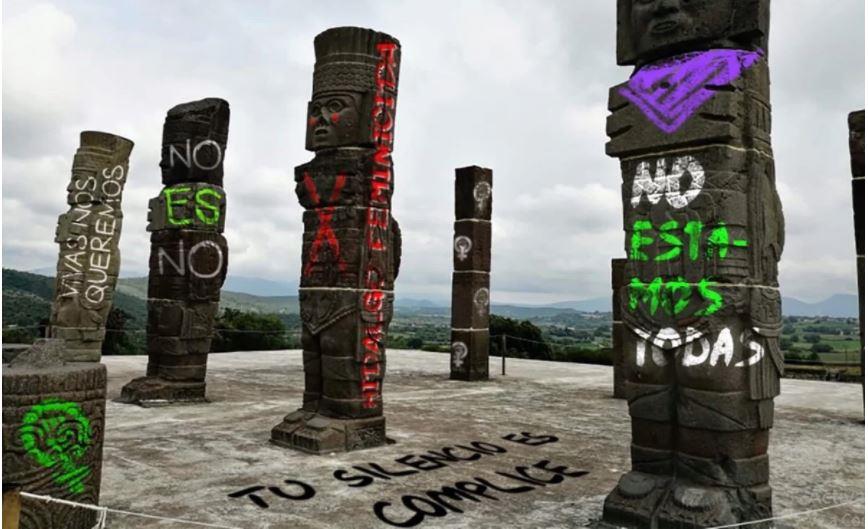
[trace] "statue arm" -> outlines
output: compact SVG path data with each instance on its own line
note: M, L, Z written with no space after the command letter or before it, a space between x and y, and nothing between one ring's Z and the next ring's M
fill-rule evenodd
M402 251L402 241L401 230L398 221L392 217L391 220L391 227L393 243L392 248L393 252L394 278L398 278L401 261Z

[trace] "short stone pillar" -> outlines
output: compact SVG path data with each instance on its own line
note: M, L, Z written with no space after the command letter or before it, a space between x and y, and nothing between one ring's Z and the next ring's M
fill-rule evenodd
M99 362L106 330L105 325L111 308L120 266L119 238L121 234L122 218L121 203L133 141L105 132L85 131L80 134L80 146L73 159L71 181L67 189L67 201L71 210L59 216L55 240L60 246L55 283L55 289L50 318L49 337L65 340L64 353L68 361Z
M865 201L865 111L861 110L850 113L848 117L850 153L851 157L852 187L857 260L857 270L861 350L860 358L864 401L865 374L864 319L864 257L865 235L864 231L865 221L864 211Z
M146 406L174 403L206 402L206 368L222 286L227 273L228 249L223 234L226 211L226 194L223 188L223 166L227 143L230 111L228 102L216 97L178 105L169 110L164 126L161 163L163 191L149 203L148 230L151 234L151 251L149 264L147 345L148 361L146 376L134 379L123 387L119 401Z
M611 259L612 310L612 350L613 372L613 397L621 399L626 398L625 379L625 366L623 344L623 323L621 315L621 294L624 286L625 270L627 259L621 258Z
M295 168L296 196L305 209L300 288L299 294L305 383L302 408L288 415L271 430L272 443L316 454L353 450L382 445L386 440L382 393L385 370L385 338L393 313L394 285L400 262L400 230L390 211L393 182L392 154L400 59L400 43L389 35L365 28L342 27L326 30L314 39L315 57L312 100L308 104L306 149L316 152L314 160Z
M633 528L662 527L699 528L766 520L772 515L772 493L769 483L768 443L784 360L778 343L782 326L778 271L784 240L783 214L777 191L772 152L767 38L769 21L769 0L735 0L728 2L677 2L618 0L618 64L636 66L629 80L610 89L607 155L620 158L627 261L621 308L627 396L632 425L631 468L605 500L603 521L611 525ZM751 527L770 527L770 522L758 522Z
M39 340L27 351L18 355L11 363L3 365L2 376L3 408L3 483L18 483L24 492L87 504L98 504L101 479L103 439L105 425L106 369L103 364L83 362L64 362L64 343L61 339ZM97 521L95 511L60 504L21 498L20 529L91 529Z
M455 215L453 247L453 265L451 337L450 378L460 380L484 380L489 378L490 263L491 255L492 170L477 166L456 169L455 188Z

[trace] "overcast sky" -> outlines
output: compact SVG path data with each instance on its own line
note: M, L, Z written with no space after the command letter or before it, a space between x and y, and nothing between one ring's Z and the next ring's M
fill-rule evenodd
M447 299L451 287L454 168L474 164L494 169L492 296L495 302L541 303L609 296L609 259L624 255L618 163L604 155L607 88L628 78L631 69L615 66L615 1L317 1L39 2L6 0L3 4L3 266L26 270L55 266L58 248L53 242L56 217L67 209L65 192L80 130L95 129L119 134L135 141L123 203L122 275L146 275L149 246L146 225L147 201L162 189L158 165L162 126L167 109L179 103L214 96L229 100L232 112L225 166L230 274L296 283L300 273L301 209L294 194L293 167L313 158L304 148L306 103L311 95L314 35L331 26L358 25L387 32L401 40L403 52L397 112L394 212L404 233L404 259L397 288L400 296ZM788 0L774 3L770 46L773 134L778 187L784 207L787 234L780 279L784 295L815 301L836 293L856 293L856 279L846 113L864 107L864 0Z

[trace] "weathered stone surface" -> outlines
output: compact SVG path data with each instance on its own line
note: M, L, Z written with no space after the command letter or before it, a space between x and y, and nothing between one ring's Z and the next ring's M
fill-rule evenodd
M514 467L546 460L590 473L519 494L481 490L497 500L478 496L479 502L438 498L464 511L426 517L415 529L583 528L602 515L603 498L630 467L630 421L624 401L611 398L612 371L610 366L508 358L508 374L481 385L449 380L443 353L390 349L385 395L388 436L398 443L367 450L318 457L266 443L269 429L301 401L304 372L301 349L290 351L235 352L210 355L208 395L216 405L183 407L167 406L143 411L130 406L108 405L101 503L116 508L239 528L274 529L320 529L324 527L374 529L388 527L372 510L375 503L386 500L388 519L400 522L411 518L415 512L402 504L402 495L414 495L437 502L426 493L480 477L506 489L529 484L494 474L498 471L517 475ZM770 448L775 509L780 513L800 512L860 498L864 480L864 433L860 385L783 378L781 396L775 400L776 416ZM473 461L445 461L447 466L408 475L378 478L368 487L349 487L358 481L341 481L332 474L343 468L345 477L368 475L355 466L376 471L371 463L399 474L417 469L401 462L457 445L471 447L478 440L507 448L506 454L484 455ZM861 501L838 508L776 522L800 529L855 529L864 515L864 505ZM109 373L109 399L116 397L122 385L144 369L146 357L125 355L104 357ZM269 491L271 485L294 497L303 491L297 485L284 483L285 479L299 480L316 489L315 497L300 502ZM109 529L120 519L123 529L153 529L153 520L109 515ZM508 434L521 439L521 432L555 437L557 442L529 446L502 438ZM256 486L268 508L256 505L249 496L229 494ZM530 467L527 475L547 481L549 473ZM454 456L475 457L473 452L455 447ZM491 358L491 371L499 370L500 358Z
M617 0L617 63L621 65L642 64L655 59L667 57L682 52L688 52L703 49L736 47L748 49L757 48L767 50L770 15L768 0L694 1L681 1L665 3L655 2L639 2L635 0Z
M19 355L31 348L31 344L4 343L2 345L2 363L7 364L11 362Z
M621 314L622 307L621 294L623 290L625 278L625 268L628 260L621 258L611 259L612 310L612 349L613 371L613 397L618 398L626 398L625 386L623 337L624 327Z
M470 166L456 169L455 190L455 216L456 220L470 219L491 220L492 204L492 195L493 173L491 169L475 166Z
M80 137L81 144L74 157L71 181L67 189L70 210L59 217L55 240L60 246L50 322L49 336L66 340L65 354L68 361L99 362L105 324L111 308L120 265L120 252L118 247L122 222L121 203L133 142L115 135L96 131L83 131ZM89 340L81 334L91 334L95 339Z
M454 379L471 381L476 380L485 380L489 378L489 367L488 354L490 337L488 329L473 330L467 329L453 329L451 333L450 378Z
M619 63L639 65L629 81L610 90L607 154L621 158L626 260L620 295L621 342L626 395L632 422L632 472L623 476L604 504L604 522L632 527L705 527L747 522L771 516L767 447L783 360L778 342L781 320L777 273L784 240L783 214L776 190L770 134L769 78L765 42L768 25L768 1L738 0L731 2L624 2L618 1Z
M459 272L453 273L452 294L452 317L451 324L452 328L467 329L488 329L489 325L490 295L489 286L490 274L486 272Z
M223 165L227 143L230 114L229 103L216 97L201 100L178 105L169 110L164 125L160 166L162 171L162 181L164 186L173 186L180 183L205 183L221 187L223 183Z
M454 222L453 255L453 265L455 271L490 271L491 263L491 221L472 220L459 220Z
M147 406L205 401L205 377L221 289L228 271L228 246L222 234L225 225L226 197L222 182L230 113L228 103L221 99L210 98L176 106L169 110L164 126L161 168L164 187L159 196L149 202L148 229L151 233L151 251L149 260L147 350L149 359L146 376L134 379L123 388L119 401Z
M42 369L64 365L64 341L59 339L38 339L26 350L17 355L9 363L9 367L28 367Z
M106 386L106 368L101 364L79 362L63 364L55 362L51 366L3 365L3 483L20 483L23 491L88 504L99 504L101 478ZM20 525L21 529L39 529L58 527L74 529L90 529L96 522L96 512L55 503L47 504L23 498Z
M302 340L305 375L305 385L302 409L290 414L271 431L274 444L316 454L377 446L386 442L383 414L382 387L385 364L385 336L392 317L394 279L398 276L401 252L400 230L390 211L394 185L391 153L394 140L394 125L401 46L395 38L366 28L344 27L327 30L316 37L313 95L308 105L307 149L316 153L313 160L295 168L296 194L305 211L299 301L303 325Z
M856 240L858 292L859 300L861 352L860 356L863 382L863 398L864 396L865 374L864 329L865 320L864 311L864 257L865 235L864 231L865 219L864 213L865 205L865 110L853 112L848 116L849 138L851 161L855 236Z

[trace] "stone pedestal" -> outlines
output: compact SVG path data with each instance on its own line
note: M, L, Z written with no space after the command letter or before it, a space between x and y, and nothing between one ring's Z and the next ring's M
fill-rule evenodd
M670 3L618 1L618 63L637 65L630 80L610 90L606 153L620 159L627 259L621 297L626 395L632 423L631 469L606 498L603 518L606 523L634 528L697 528L746 523L773 515L767 448L784 360L779 345L782 323L777 274L784 241L783 213L777 193L770 134L771 127L767 54L768 1L736 0L732 2Z
M385 435L385 420L383 416L359 419L344 419L334 418L313 412L299 410L286 416L283 422L272 429L271 441L277 445L315 454L349 451L380 446L387 442Z
M489 332L492 192L493 176L491 169L473 166L456 169L455 188L455 233L453 241L453 264L451 339L450 378L460 380L485 380L489 378Z
M164 127L161 166L163 191L149 202L148 229L151 234L151 250L149 266L147 343L148 361L146 376L135 379L123 387L119 401L148 407L169 404L206 402L206 370L222 286L228 268L228 248L223 234L226 211L226 194L223 188L223 165L226 150L230 112L228 103L221 99L210 98L175 106L168 112Z
M299 292L305 383L302 407L273 428L270 440L277 445L317 454L379 446L386 442L382 387L385 371L385 337L393 314L394 282L400 265L400 229L391 214L391 197L394 186L392 152L401 46L394 37L368 29L344 27L330 29L316 36L313 96L308 106L307 149L315 152L315 159L295 168L296 194L305 211L300 288Z
M96 362L100 360L106 322L111 308L120 266L119 242L123 217L121 204L133 142L119 136L102 132L85 131L80 134L80 146L73 159L71 181L68 187L67 202L71 209L58 218L55 240L60 246L50 322L49 337L66 340L65 355L69 361Z
M81 362L63 363L64 346L61 340L48 341L40 340L28 351L19 355L12 363L3 365L3 483L18 483L22 491L87 504L99 504L105 418L106 370L102 364ZM22 498L20 529L91 529L96 522L96 513L90 510Z

